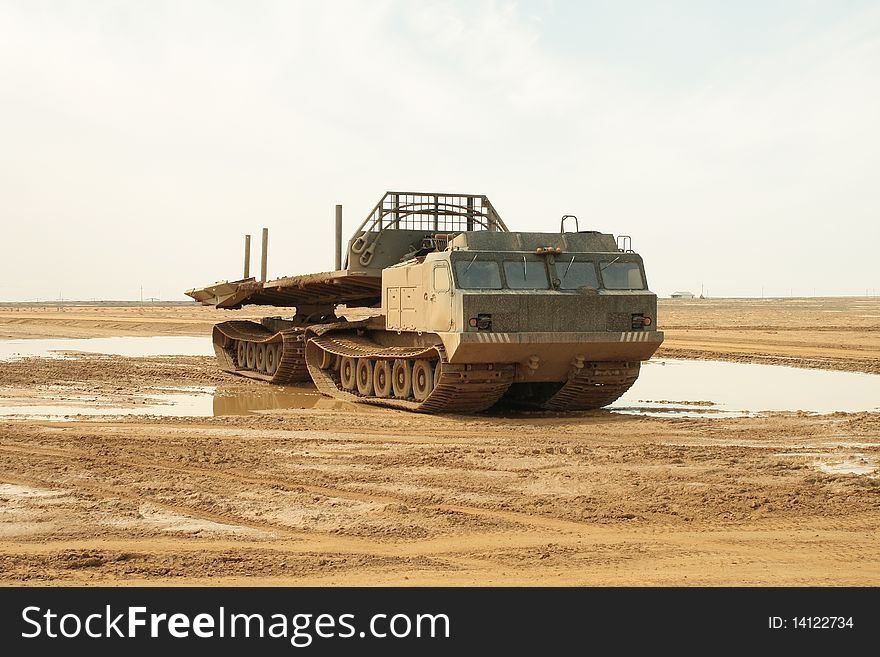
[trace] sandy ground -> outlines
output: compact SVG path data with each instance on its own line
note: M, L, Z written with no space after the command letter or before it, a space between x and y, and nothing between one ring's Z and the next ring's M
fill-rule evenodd
M219 310L193 304L175 306L131 305L118 307L9 304L0 307L0 339L45 338L82 338L116 336L189 335L211 335L211 329L215 323L232 319L254 319L266 316L290 314L284 309L254 306L235 311Z
M214 418L148 417L0 421L0 584L20 584L541 585L880 585L880 413L813 415L792 412L737 419L637 417L601 412L570 415L429 416L329 402L313 408ZM873 299L662 302L660 327L668 330L667 356L709 357L878 373L880 301ZM261 390L263 385L215 372L210 358L135 358L84 356L77 360L30 359L0 364L0 396L56 401L91 396L95 403L138 405L158 387L219 385L231 393ZM0 309L0 335L10 337L207 334L215 320L260 315L263 310L233 313L187 308Z
M880 374L880 297L851 297L847 298L794 298L726 300L660 300L660 326L666 333L666 340L657 356L751 362L864 372Z

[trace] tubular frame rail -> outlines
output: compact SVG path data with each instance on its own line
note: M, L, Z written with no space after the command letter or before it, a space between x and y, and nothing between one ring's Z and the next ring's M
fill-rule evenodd
M355 233L377 232L387 229L416 230L455 233L464 231L483 230L508 232L507 227L485 195L455 194L412 192L386 192Z

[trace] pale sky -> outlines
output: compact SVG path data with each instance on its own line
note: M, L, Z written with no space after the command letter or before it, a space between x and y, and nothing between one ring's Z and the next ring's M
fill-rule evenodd
M346 239L386 189L487 194L511 230L556 232L561 214L578 214L581 227L632 235L634 249L644 256L650 287L661 296L682 289L723 296L863 294L880 290L880 2L815 1L707 2L569 1L494 2L316 1L0 1L0 222L4 247L0 268L0 300L139 298L182 299L184 289L240 276L243 233L254 234L254 269L258 271L259 229L270 228L269 277L332 269L334 204L344 204Z

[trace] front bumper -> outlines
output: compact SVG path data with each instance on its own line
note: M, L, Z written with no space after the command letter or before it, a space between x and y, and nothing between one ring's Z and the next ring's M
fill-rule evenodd
M494 332L469 331L462 333L439 333L451 363L518 363L518 380L539 381L564 380L575 361L644 361L651 357L663 341L663 331L645 330L639 331L613 332L609 331L591 332Z

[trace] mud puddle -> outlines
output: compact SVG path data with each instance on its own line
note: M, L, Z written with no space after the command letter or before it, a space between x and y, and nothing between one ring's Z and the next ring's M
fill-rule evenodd
M747 416L767 411L801 411L820 414L840 412L880 411L880 375L729 362L663 359L643 363L639 378L630 390L608 409L622 413L703 417L728 417Z
M351 410L361 412L378 411L377 407L365 404L359 404L335 400L322 395L313 386L267 386L267 390L256 392L226 391L219 387L212 395L213 416L232 415L244 415L267 410L296 409L306 409L317 408L322 409Z
M807 449L799 451L793 451L777 453L773 456L788 458L798 462L804 463L825 474L832 475L847 475L866 476L871 479L876 479L880 477L877 473L880 468L880 463L875 456L859 452L846 452L836 448L844 447L847 443L839 443L835 445L829 445L833 451L811 451ZM871 447L876 447L876 445L867 445Z
M818 460L812 465L822 472L834 475L865 475L873 478L877 478L875 474L878 468L877 462L858 454L843 459L828 457L823 460Z
M122 403L99 395L83 395L71 394L61 395L54 399L21 397L0 398L0 417L19 419L74 419L78 416L123 416L204 417L234 415L245 415L267 410L302 409L347 410L361 412L377 412L377 407L334 400L321 395L312 387L268 387L264 392L245 392L212 387L168 388L157 389L155 394L145 394L139 401Z
M203 336L121 336L77 339L60 338L56 339L28 339L0 340L0 362L18 360L31 357L56 358L75 358L76 352L135 357L171 356L214 356L214 351L210 338Z
M212 394L210 389L196 390L189 388L168 388L165 392L144 395L135 401L121 403L117 400L99 395L79 395L73 394L61 395L55 399L20 397L9 397L0 399L0 417L27 419L73 419L77 416L118 416L141 415L203 417L213 415L212 404Z
M644 363L639 378L631 390L607 409L617 413L662 416L699 417L738 417L754 415L767 411L801 411L813 413L880 411L880 375L725 362L664 359ZM219 387L157 387L146 391L135 399L53 390L51 395L36 396L28 390L7 389L0 398L0 417L41 418L111 415L146 415L199 417L248 414L262 411L315 408L364 412L381 412L380 407L336 401L322 396L311 386L266 386L257 392ZM209 339L202 337L168 336L164 337L127 337L74 340L18 340L0 341L0 361L36 356L75 357L75 351L133 356L162 355L211 355L213 349Z

